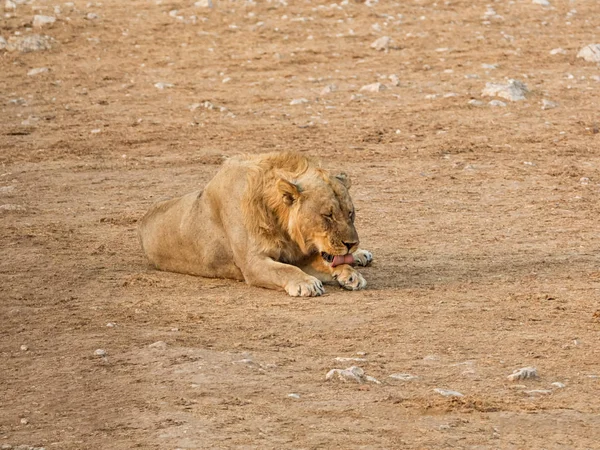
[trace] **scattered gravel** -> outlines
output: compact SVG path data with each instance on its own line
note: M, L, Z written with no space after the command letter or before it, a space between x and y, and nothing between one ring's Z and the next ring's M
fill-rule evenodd
M5 205L0 205L0 211L24 211L27 209L21 205L15 204L3 204Z
M44 35L32 34L33 35L21 36L14 36L9 38L6 49L10 51L18 51L25 53L47 50L51 49L56 42L52 37Z

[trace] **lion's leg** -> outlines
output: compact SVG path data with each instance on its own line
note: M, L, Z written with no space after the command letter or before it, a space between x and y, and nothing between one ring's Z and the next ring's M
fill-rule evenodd
M355 260L355 263L359 266L366 266L371 263L371 262L373 258L372 253L366 250L362 249L359 249L352 254Z
M333 267L329 264L317 253L305 264L300 267L305 272L316 277L324 282L333 281L337 281L343 288L351 290L357 290L364 289L367 283L363 276L354 268L351 265L343 264ZM355 254L360 252L359 249Z
M274 289L279 288L283 288L291 296L320 296L325 292L322 283L319 279L304 272L297 267L272 260L271 258L266 257L253 260L243 272L246 282L251 285Z

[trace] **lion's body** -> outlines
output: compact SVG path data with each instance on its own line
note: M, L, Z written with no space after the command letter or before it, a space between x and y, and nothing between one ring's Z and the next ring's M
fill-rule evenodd
M357 249L358 237L351 222L339 220L340 211L354 210L343 178L332 177L325 171L311 164L308 159L295 153L272 153L258 156L242 156L229 159L203 190L155 204L142 219L139 230L143 248L151 263L158 269L208 277L230 278L269 288L284 288L292 295L321 295L322 287L312 275L323 281L337 280L347 288L360 289L366 284L360 275L347 264L331 268L322 258L320 252L336 255L354 251L358 262L366 264L370 261L370 253ZM335 211L337 220L321 218L321 209Z

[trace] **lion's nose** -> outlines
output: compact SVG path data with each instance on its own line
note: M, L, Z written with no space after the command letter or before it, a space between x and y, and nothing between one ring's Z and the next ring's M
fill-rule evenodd
M343 243L346 247L348 250L348 252L350 252L352 248L356 246L359 243L355 242L343 242Z

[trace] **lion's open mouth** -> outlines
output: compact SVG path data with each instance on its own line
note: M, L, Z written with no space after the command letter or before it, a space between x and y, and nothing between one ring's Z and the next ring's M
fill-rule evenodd
M340 255L332 255L325 252L321 252L321 255L324 260L333 267L343 264L351 264L355 262L354 258L352 254Z

